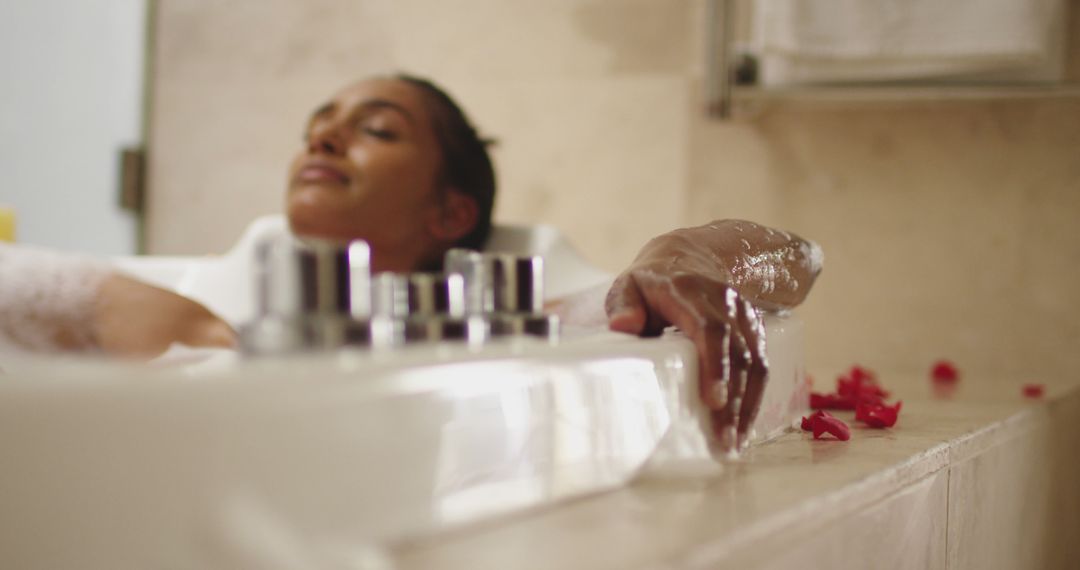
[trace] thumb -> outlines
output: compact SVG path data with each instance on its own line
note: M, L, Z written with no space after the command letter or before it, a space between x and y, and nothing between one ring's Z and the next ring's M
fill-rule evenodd
M605 308L608 318L609 330L637 335L643 333L647 318L643 297L636 283L629 275L624 273L617 278L610 289L605 299Z

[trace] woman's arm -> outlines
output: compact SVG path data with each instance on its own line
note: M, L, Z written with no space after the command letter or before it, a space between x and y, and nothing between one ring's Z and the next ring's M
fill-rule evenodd
M793 308L804 300L822 267L823 255L818 246L793 234L741 220L720 220L701 226L675 230L652 239L639 253L631 268L645 268L670 274L682 272L711 276L733 287L741 297L760 309L777 310Z
M155 287L115 272L108 264L93 259L36 248L0 244L0 343L26 352L103 352L108 355L146 358L158 355L175 342L196 346L233 346L234 334L230 327L199 304L169 291Z
M612 330L643 335L658 334L668 325L678 326L696 345L699 357L699 387L702 400L712 412L714 432L723 451L743 448L760 405L768 375L764 331L756 308L771 310L791 308L803 301L821 269L822 253L816 245L791 234L744 221L724 220L697 227L676 230L649 240L630 266L615 279L604 304Z
M200 304L185 297L118 273L112 273L103 282L96 295L93 320L94 336L97 346L108 355L138 358L153 358L165 352L174 342L192 347L211 347L230 348L236 346L236 334L227 323Z

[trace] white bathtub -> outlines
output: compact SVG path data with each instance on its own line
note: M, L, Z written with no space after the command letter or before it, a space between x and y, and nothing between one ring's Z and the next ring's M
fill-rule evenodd
M556 343L527 338L503 340L479 348L448 344L383 351L344 350L332 354L246 361L223 351L190 366L140 366L76 361L11 363L0 387L0 447L5 467L0 482L0 565L13 568L52 567L107 568L188 567L365 567L378 546L618 487L644 472L658 478L720 469L707 452L696 390L696 359L692 344L677 335L643 339L596 330L570 330ZM756 428L759 440L786 428L805 409L801 323L793 317L766 318L771 377ZM236 321L246 309L227 305L239 290L209 288L235 270L219 260L124 260L127 268L180 291L201 283L201 300ZM602 280L603 274L592 269L585 279ZM169 274L179 264L193 264Z

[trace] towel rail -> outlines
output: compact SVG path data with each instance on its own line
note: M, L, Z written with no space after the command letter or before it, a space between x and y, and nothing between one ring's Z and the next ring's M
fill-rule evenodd
M718 120L731 120L737 112L742 118L756 116L771 105L794 103L865 104L928 101L984 101L988 100L1073 99L1080 97L1080 78L1075 71L1066 73L1060 80L1051 82L995 81L917 81L823 83L788 86L763 86L739 76L738 68L742 65L736 52L736 43L742 39L736 27L738 12L749 7L747 2L736 0L704 0L704 40L703 109L706 117ZM1062 25L1074 28L1078 22L1074 19Z
M731 118L733 100L732 91L734 76L734 67L731 63L732 57L734 26L734 0L706 0L705 34L706 66L704 83L706 110L708 116L720 119Z

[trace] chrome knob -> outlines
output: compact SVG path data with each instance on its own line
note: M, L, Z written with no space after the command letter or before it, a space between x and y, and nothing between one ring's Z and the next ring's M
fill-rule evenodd
M527 256L521 257L508 254L487 254L487 263L489 268L494 300L494 308L496 312L521 314L541 314L543 310L543 259L538 256Z
M462 318L465 314L465 294L464 279L462 275L454 273L414 273L409 275L407 283L408 310L409 316L439 316L453 318Z
M485 261L484 255L476 251L456 248L448 251L444 259L444 271L449 274L458 274L462 276L464 293L464 312L469 315L481 315L488 314L494 311L494 290L491 284L490 270Z
M503 253L481 253L469 250L453 249L448 252L444 260L444 267L447 272L461 274L464 282L466 315L481 316L487 322L491 333L497 336L527 335L554 338L558 335L559 322L556 317L543 315L543 259L538 256L521 256Z
M282 317L296 316L303 312L300 291L300 271L295 242L289 238L274 238L257 243L255 265L257 317L273 316Z
M375 275L372 280L372 316L379 318L405 318L409 315L408 275L388 272L384 272Z
M271 237L256 246L256 298L257 314L254 321L242 327L240 342L244 351L257 353L286 352L307 348L333 348L343 345L351 337L355 337L356 323L367 318L371 311L370 274L370 249L364 241L354 241L346 245L318 240L300 241L287 235ZM360 337L368 337L365 331Z
M356 241L356 249L351 246L344 247L335 243L318 240L308 240L301 243L297 249L299 260L301 295L304 312L309 314L336 315L351 314L352 264L350 258L350 249L367 251L367 245ZM358 273L366 273L367 268L365 264ZM367 274L356 277L366 280ZM366 304L361 299L359 305Z
M482 253L461 249L451 249L443 260L446 273L458 273L463 276L466 300L466 312L484 314L500 312L539 314L543 312L543 259L539 256L520 256L502 253Z

